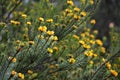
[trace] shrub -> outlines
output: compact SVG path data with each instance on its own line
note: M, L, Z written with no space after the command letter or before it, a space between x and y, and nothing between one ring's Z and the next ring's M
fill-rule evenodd
M62 1L64 2L59 5L59 1L54 3L49 2L48 0L44 0L36 2L30 1L29 4L22 3L22 0L17 1L13 0L12 1L14 2L6 1L5 1L3 9L5 9L5 11L6 15L2 15L0 26L0 53L1 51L0 58L0 79L3 80L58 80L69 80L67 79L76 80L76 79L83 80L91 80L95 79L99 80L103 79L119 79L118 75L118 69L119 65L114 63L120 63L116 60L112 65L112 63L115 58L119 56L119 45L115 45L111 46L111 48L110 53L112 52L112 54L109 54L106 50L103 45L104 39L103 41L95 38L98 32L97 30L93 31L93 33L90 29L96 22L93 18L91 21L90 17L96 8L99 2L100 1L86 0L87 1L82 0L78 1L80 2L79 6L76 6L72 0L64 0ZM20 7L24 7L27 8L26 10L22 11ZM9 10L9 6L13 7L11 6L15 5L14 7ZM112 37L117 33L113 33ZM31 4L33 6L28 6ZM116 49L114 51L114 48L118 48ZM31 8L33 9L29 10L30 8ZM115 36L119 36L118 34ZM27 13L28 10L30 11ZM9 16L12 15L12 17ZM116 40L119 41L119 39ZM6 4L8 3L9 5Z

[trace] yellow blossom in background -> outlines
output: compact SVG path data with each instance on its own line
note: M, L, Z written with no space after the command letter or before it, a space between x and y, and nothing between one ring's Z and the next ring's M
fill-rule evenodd
M17 74L17 72L13 70L12 69L11 75L13 76Z
M68 62L72 64L76 62L76 61L73 57L69 59Z
M53 19L48 19L45 21L49 23L53 22Z
M26 14L22 14L21 16L22 18L26 18L28 16Z
M75 35L73 35L73 38L75 38L79 40L79 36Z
M91 64L95 63L91 60L88 62Z
M48 29L47 34L50 35L54 35L54 31L49 31Z
M106 49L103 47L101 47L101 52L104 53L106 52Z
M5 27L6 25L6 23L4 22L0 22L0 26L1 25Z
M53 47L53 50L58 51L59 50L58 47L54 46L56 47Z
M39 20L41 22L45 21L44 20L44 18L40 17Z
M105 62L107 60L104 58L102 58L102 61Z
M16 58L13 58L12 61L13 62L15 63L17 61Z
M76 15L73 16L75 20L79 20L80 18L80 16Z
M81 16L85 17L87 15L86 12L81 12L81 14L80 12Z
M53 53L53 49L49 48L47 50L51 55Z
M82 45L84 45L86 43L82 40L81 40L78 42Z
M18 77L22 79L24 79L24 74L20 73L18 73Z
M107 61L106 66L108 69L111 69L111 65L109 61L108 63Z
M67 2L67 4L73 6L74 5L73 1L69 0Z
M95 36L91 34L90 37L94 39L95 37Z
M96 20L94 19L93 19L89 22L92 24L96 24Z
M103 42L101 40L97 39L96 38L96 43L100 46L104 45L103 44Z
M94 30L93 33L98 34L98 30Z
M110 70L111 74L116 77L118 76L118 72L114 70Z
M29 21L25 24L30 25L31 25L31 22Z
M11 20L10 23L16 25L20 25L20 22L18 21Z
M16 42L17 44L21 44L19 43L22 41L18 40Z
M34 45L34 41L29 41L29 45Z
M98 55L97 54L93 54L93 57L97 57Z
M71 16L75 15L72 13L68 13L67 16L71 17Z
M12 62L16 62L17 61L16 58L14 58L10 56L9 55L8 60L12 60Z
M70 9L66 9L64 10L68 13L72 13L72 10Z
M92 57L93 55L93 51L92 50L90 51L85 51L84 54L88 57Z
M47 31L47 27L45 26L40 26L39 28L38 26L38 31L46 32Z
M91 48L90 45L85 44L82 46L86 49L90 49Z
M83 33L80 34L81 37L85 37L85 34Z
M90 4L94 4L94 0L90 0L90 2L89 0Z
M25 43L21 43L20 46L23 47L25 46Z
M80 8L76 7L75 6L74 11L79 12L80 10Z
M33 74L33 71L32 70L28 70L27 73L29 74Z
M54 41L57 41L58 39L57 35L56 37L55 35L53 38Z
M90 40L91 45L92 44L95 44L95 41L94 40Z

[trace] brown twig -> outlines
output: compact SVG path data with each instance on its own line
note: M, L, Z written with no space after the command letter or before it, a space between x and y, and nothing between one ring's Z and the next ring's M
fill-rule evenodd
M11 11L10 11L5 19L6 22L9 20L10 16L15 9L19 6L22 1L23 0L19 0L17 4L13 7Z

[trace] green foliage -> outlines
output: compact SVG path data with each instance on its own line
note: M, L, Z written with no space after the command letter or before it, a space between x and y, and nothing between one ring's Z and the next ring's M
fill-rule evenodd
M110 79L119 80L119 63L120 61L116 61L115 58L119 58L120 49L119 48L120 45L118 44L120 40L118 38L115 42L113 38L110 43L113 43L109 52L112 54L109 54L103 46L103 42L105 42L95 38L99 31L96 30L92 32L90 28L97 22L94 19L90 20L91 16L96 9L100 1L86 0L77 0L79 5L77 7L72 0L67 0L57 1L53 3L48 0L42 0L35 2L36 1L31 1L27 3L23 3L22 0L13 0L11 1L3 1L5 12L2 16L0 24L0 79L3 80L69 80L67 79L74 80L103 80ZM116 38L119 37L119 33L114 32L114 28L111 32L111 37L115 36ZM12 17L9 16L12 15Z

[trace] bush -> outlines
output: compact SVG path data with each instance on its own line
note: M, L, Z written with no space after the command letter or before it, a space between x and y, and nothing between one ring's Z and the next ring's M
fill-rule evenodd
M119 80L119 70L120 64L119 66L120 59L119 61L119 56L120 48L119 50L120 37L119 33L116 32L114 28L111 28L111 42L112 44L109 50L107 52L103 45L105 40L96 39L96 35L98 34L98 30L91 31L91 27L96 23L96 19L90 19L92 14L96 9L99 4L98 0L95 1L91 0L78 0L79 5L78 6L71 0L65 0L56 2L52 2L52 3L48 0L41 0L36 2L34 1L30 1L27 3L22 2L22 0L14 0L10 1L2 1L4 11L2 15L0 26L0 53L1 51L0 58L0 79L3 80L69 80L67 79L74 80L78 79L81 80L105 80L110 79Z

